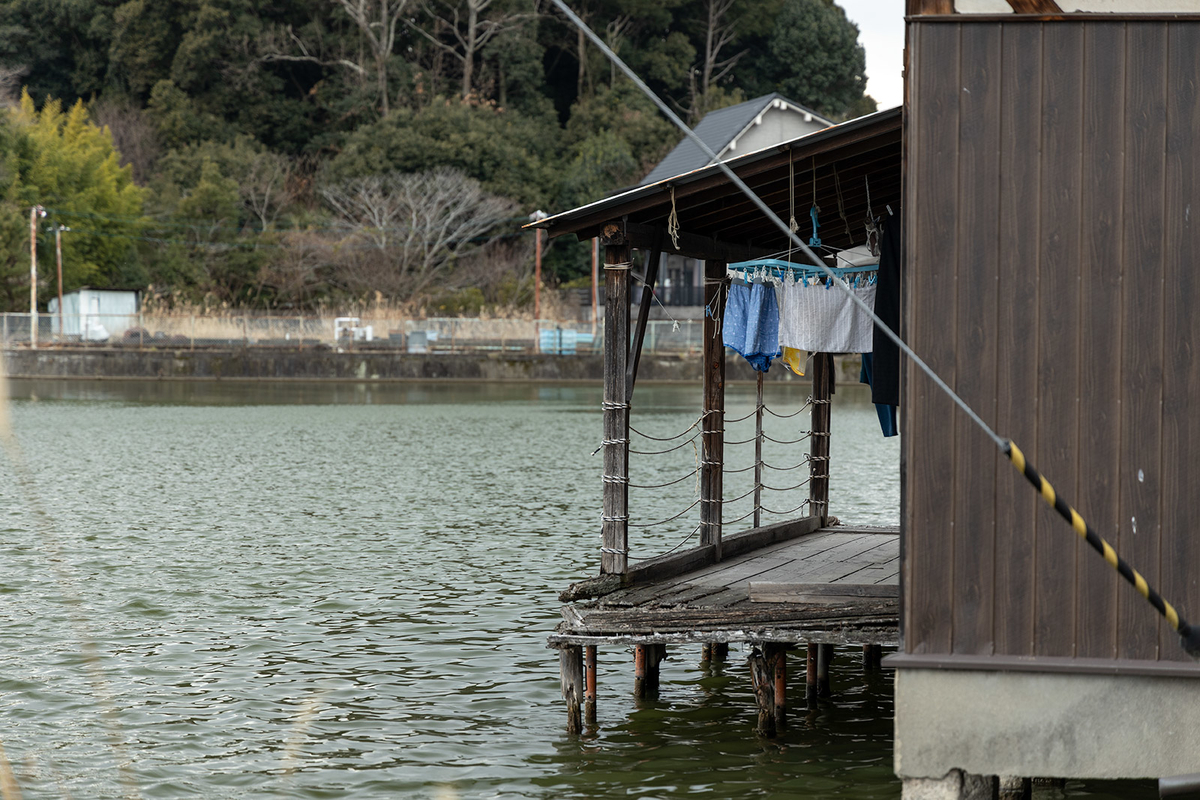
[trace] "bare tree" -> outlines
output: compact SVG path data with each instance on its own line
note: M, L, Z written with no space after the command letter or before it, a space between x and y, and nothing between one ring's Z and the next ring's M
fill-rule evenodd
M375 62L376 77L381 100L381 112L386 116L389 112L389 98L387 74L387 67L395 46L397 29L409 0L336 0L358 27L368 44Z
M478 53L497 35L535 15L536 9L532 7L529 12L501 13L490 16L484 15L494 4L496 0L441 0L435 4L423 1L422 6L435 23L435 35L414 24L414 29L436 46L460 62L462 78L461 85L461 96L464 100L469 98L473 89L475 63ZM450 33L451 41L447 42L437 33L444 30Z
M421 173L391 173L347 180L323 187L320 192L327 203L351 229L341 247L352 247L365 245L378 256L385 257L395 278L402 281L403 291L410 296L424 291L451 271L457 260L479 250L495 240L501 232L500 223L515 216L516 208L512 201L487 194L476 181L451 168L439 168Z
M28 67L23 65L0 67L0 107L16 107L19 103L23 77L29 72Z
M357 75L365 77L368 73L367 68L351 59L336 55L328 55L320 45L312 45L304 41L294 30L291 24L265 31L258 45L262 55L257 58L261 62L271 62L284 61L312 63L324 66L339 66L348 69Z
M287 157L264 148L258 150L248 160L245 173L238 178L239 191L246 206L258 217L262 231L267 231L274 223L281 211L292 199L290 183L293 172L293 164Z
M708 111L708 96L711 88L731 71L745 54L745 49L725 58L721 57L721 51L736 38L738 21L730 12L737 0L705 0L705 46L698 87L693 78L692 93L692 118L697 119Z

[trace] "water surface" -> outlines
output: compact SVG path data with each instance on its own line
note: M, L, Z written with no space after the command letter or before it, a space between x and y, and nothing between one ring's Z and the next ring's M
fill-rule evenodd
M598 569L601 472L599 387L550 385L71 382L17 381L12 414L29 481L22 486L11 463L0 464L3 497L0 586L0 738L26 797L399 797L462 798L898 797L891 761L891 676L862 676L849 653L835 664L833 703L796 715L787 734L772 742L755 737L753 701L743 651L714 667L700 666L698 648L672 649L658 702L633 702L631 656L621 648L601 649L599 727L579 738L565 734L555 653L544 642L558 620L557 591ZM849 523L896 524L898 441L880 438L872 409L841 388L834 412L832 511ZM633 489L636 524L668 518L694 500L696 455L686 437L667 444L635 436L635 447L672 453L630 458L633 483L651 485L686 476L665 489ZM699 417L699 388L647 385L638 389L634 425L661 440L685 430ZM768 433L780 443L802 436L806 387L768 386ZM635 557L650 556L687 542L698 511L630 536ZM803 468L769 473L766 506L783 512L804 500ZM764 459L780 468L801 465L808 443L768 444ZM1109 795L1104 785L1071 784L1071 796L1153 796L1140 786ZM751 388L730 389L730 420L753 411ZM752 464L752 444L729 446L731 469ZM753 420L728 424L730 442L753 437ZM751 472L727 477L729 498L751 485ZM752 510L747 498L727 509L728 520Z

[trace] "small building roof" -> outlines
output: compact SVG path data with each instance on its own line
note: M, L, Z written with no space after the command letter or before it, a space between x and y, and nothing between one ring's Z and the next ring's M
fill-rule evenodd
M835 123L813 111L789 100L777 93L771 93L736 105L709 112L695 128L695 132L708 147L719 156L723 156L731 143L735 141L763 114L774 107L805 115L805 121L815 120L827 126ZM646 185L707 166L713 162L690 138L686 137L640 181L638 185Z

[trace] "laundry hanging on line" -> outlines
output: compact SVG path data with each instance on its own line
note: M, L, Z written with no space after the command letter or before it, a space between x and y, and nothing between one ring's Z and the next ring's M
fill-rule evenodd
M734 350L744 357L757 372L768 372L772 360L780 356L779 336L780 320L774 287L759 283L749 285L735 283L729 286L722 329L724 345Z

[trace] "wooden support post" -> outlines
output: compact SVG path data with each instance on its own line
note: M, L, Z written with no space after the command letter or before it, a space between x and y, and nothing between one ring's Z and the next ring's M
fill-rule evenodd
M611 223L605 226L603 235L606 297L604 340L604 390L603 403L604 425L604 469L601 574L624 574L627 570L628 534L628 480L629 416L627 374L629 346L631 254L620 223Z
M585 694L584 715L586 724L594 725L596 721L597 701L597 647L593 645L586 645L584 651L585 687Z
M774 643L764 643L760 648L755 648L749 660L753 687L758 709L758 714L756 731L761 735L770 738L775 736L782 729L786 691L786 679L780 676L780 660L786 657L786 645Z
M726 286L726 263L721 261L706 261L704 283L705 312L702 347L704 367L703 379L704 403L704 414L702 426L700 545L714 545L716 561L721 561L723 479L725 367L725 353L723 343L723 317Z
M875 644L871 645L872 651L872 669L875 671L880 671L882 667L881 663L883 655L882 644Z
M806 675L806 702L808 709L814 710L818 707L817 696L818 645L814 643L808 643L807 648Z
M869 672L873 670L873 645L869 644L864 644L862 647L862 668L864 672Z
M823 525L829 514L829 474L830 430L833 365L833 357L827 353L816 353L813 358L812 374L813 408L811 418L812 435L810 449L810 514L821 518Z
M644 340L658 275L661 256L661 242L665 232L660 228L646 264L643 287L634 336L632 351L627 368L627 402L631 402L642 353Z
M774 719L776 730L781 733L786 727L787 683L787 647L781 644L774 656Z
M820 644L818 652L817 679L817 686L818 696L823 697L827 697L831 696L829 670L834 656L834 646L831 644Z
M581 711L584 697L584 681L582 657L582 648L578 645L561 645L559 649L560 659L560 674L563 697L567 705L567 733L582 733Z
M702 645L701 660L702 663L711 661L712 649L712 643L705 643Z
M659 691L660 669L660 662L666 658L665 644L639 644L634 646L634 668L635 676L634 695L636 699L652 699L657 697Z
M714 662L723 662L727 660L729 649L729 644L726 642L718 642L712 644L711 655L711 660Z

